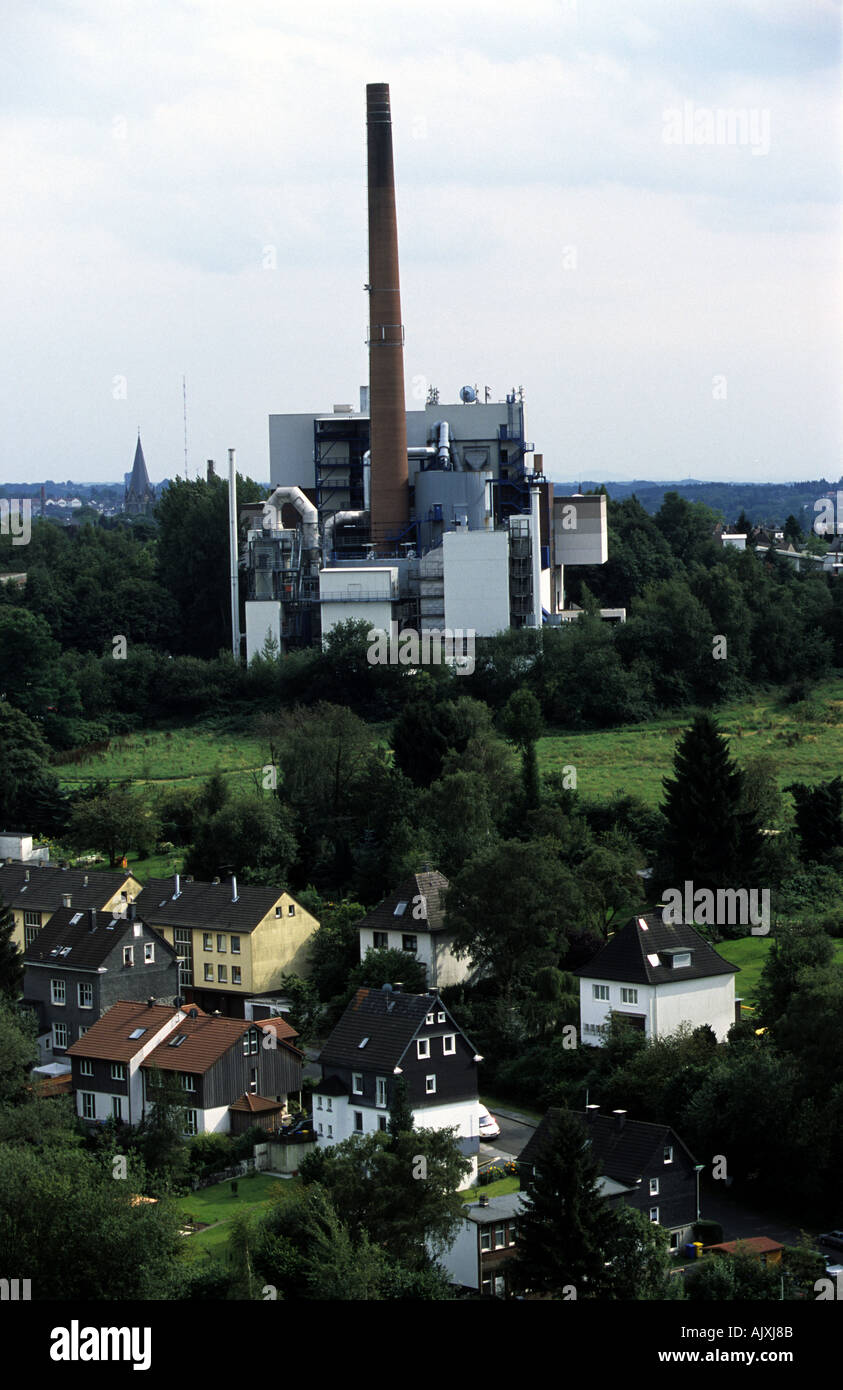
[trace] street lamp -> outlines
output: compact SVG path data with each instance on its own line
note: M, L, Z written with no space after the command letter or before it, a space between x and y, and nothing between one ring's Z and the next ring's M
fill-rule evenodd
M695 1165L696 1183L696 1221L699 1222L700 1218L700 1188L699 1186L700 1180L699 1176L705 1165L700 1164Z

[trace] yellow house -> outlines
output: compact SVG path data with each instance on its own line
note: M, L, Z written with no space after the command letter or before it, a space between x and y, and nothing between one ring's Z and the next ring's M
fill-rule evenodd
M261 995L282 992L281 976L288 973L306 976L309 972L309 942L320 923L289 894L269 885L239 884L234 877L212 882L195 881L176 874L172 878L151 880L136 899L137 916L158 931L173 946L179 957L179 989L186 1002L195 1003L207 1013L217 1010L228 1017L245 1017L245 1001Z
M121 870L109 871L66 869L34 861L30 863L16 862L0 864L0 900L12 908L15 924L12 939L22 952L33 943L38 931L45 926L54 912L64 907L81 911L92 909L122 914L128 902L140 891L141 885L132 875Z

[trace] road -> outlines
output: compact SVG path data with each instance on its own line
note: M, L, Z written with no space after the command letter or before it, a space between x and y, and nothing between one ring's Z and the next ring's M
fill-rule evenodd
M479 1160L481 1165L498 1160L505 1161L517 1158L535 1131L536 1125L532 1119L509 1107L504 1111L497 1108L492 1112L500 1125L501 1135L493 1141L481 1141Z

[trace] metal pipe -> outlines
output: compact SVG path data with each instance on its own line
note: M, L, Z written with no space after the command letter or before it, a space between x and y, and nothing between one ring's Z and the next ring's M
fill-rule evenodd
M434 427L439 433L439 439L438 452L440 467L448 469L451 465L451 452L449 434L449 422L444 421L438 421Z
M235 661L239 663L240 657L239 592L238 569L238 535L236 501L236 479L235 448L229 448L229 521L230 567L232 642L232 650Z
M317 509L300 488L293 486L282 486L276 488L265 502L263 508L262 526L266 529L272 528L272 508L278 512L279 521L282 506L287 502L296 508L301 519L302 545L304 550L312 550L318 548L318 516Z
M366 520L369 515L368 510L350 510L348 511L340 511L330 514L326 519L323 525L323 540L322 544L323 560L327 564L332 547L335 528L338 523L359 522Z

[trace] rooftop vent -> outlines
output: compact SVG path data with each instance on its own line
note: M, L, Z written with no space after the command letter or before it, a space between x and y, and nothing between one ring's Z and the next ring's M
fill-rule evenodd
M625 1123L627 1112L625 1109L616 1109L612 1112L615 1117L615 1127L617 1131L621 1131L623 1128Z

